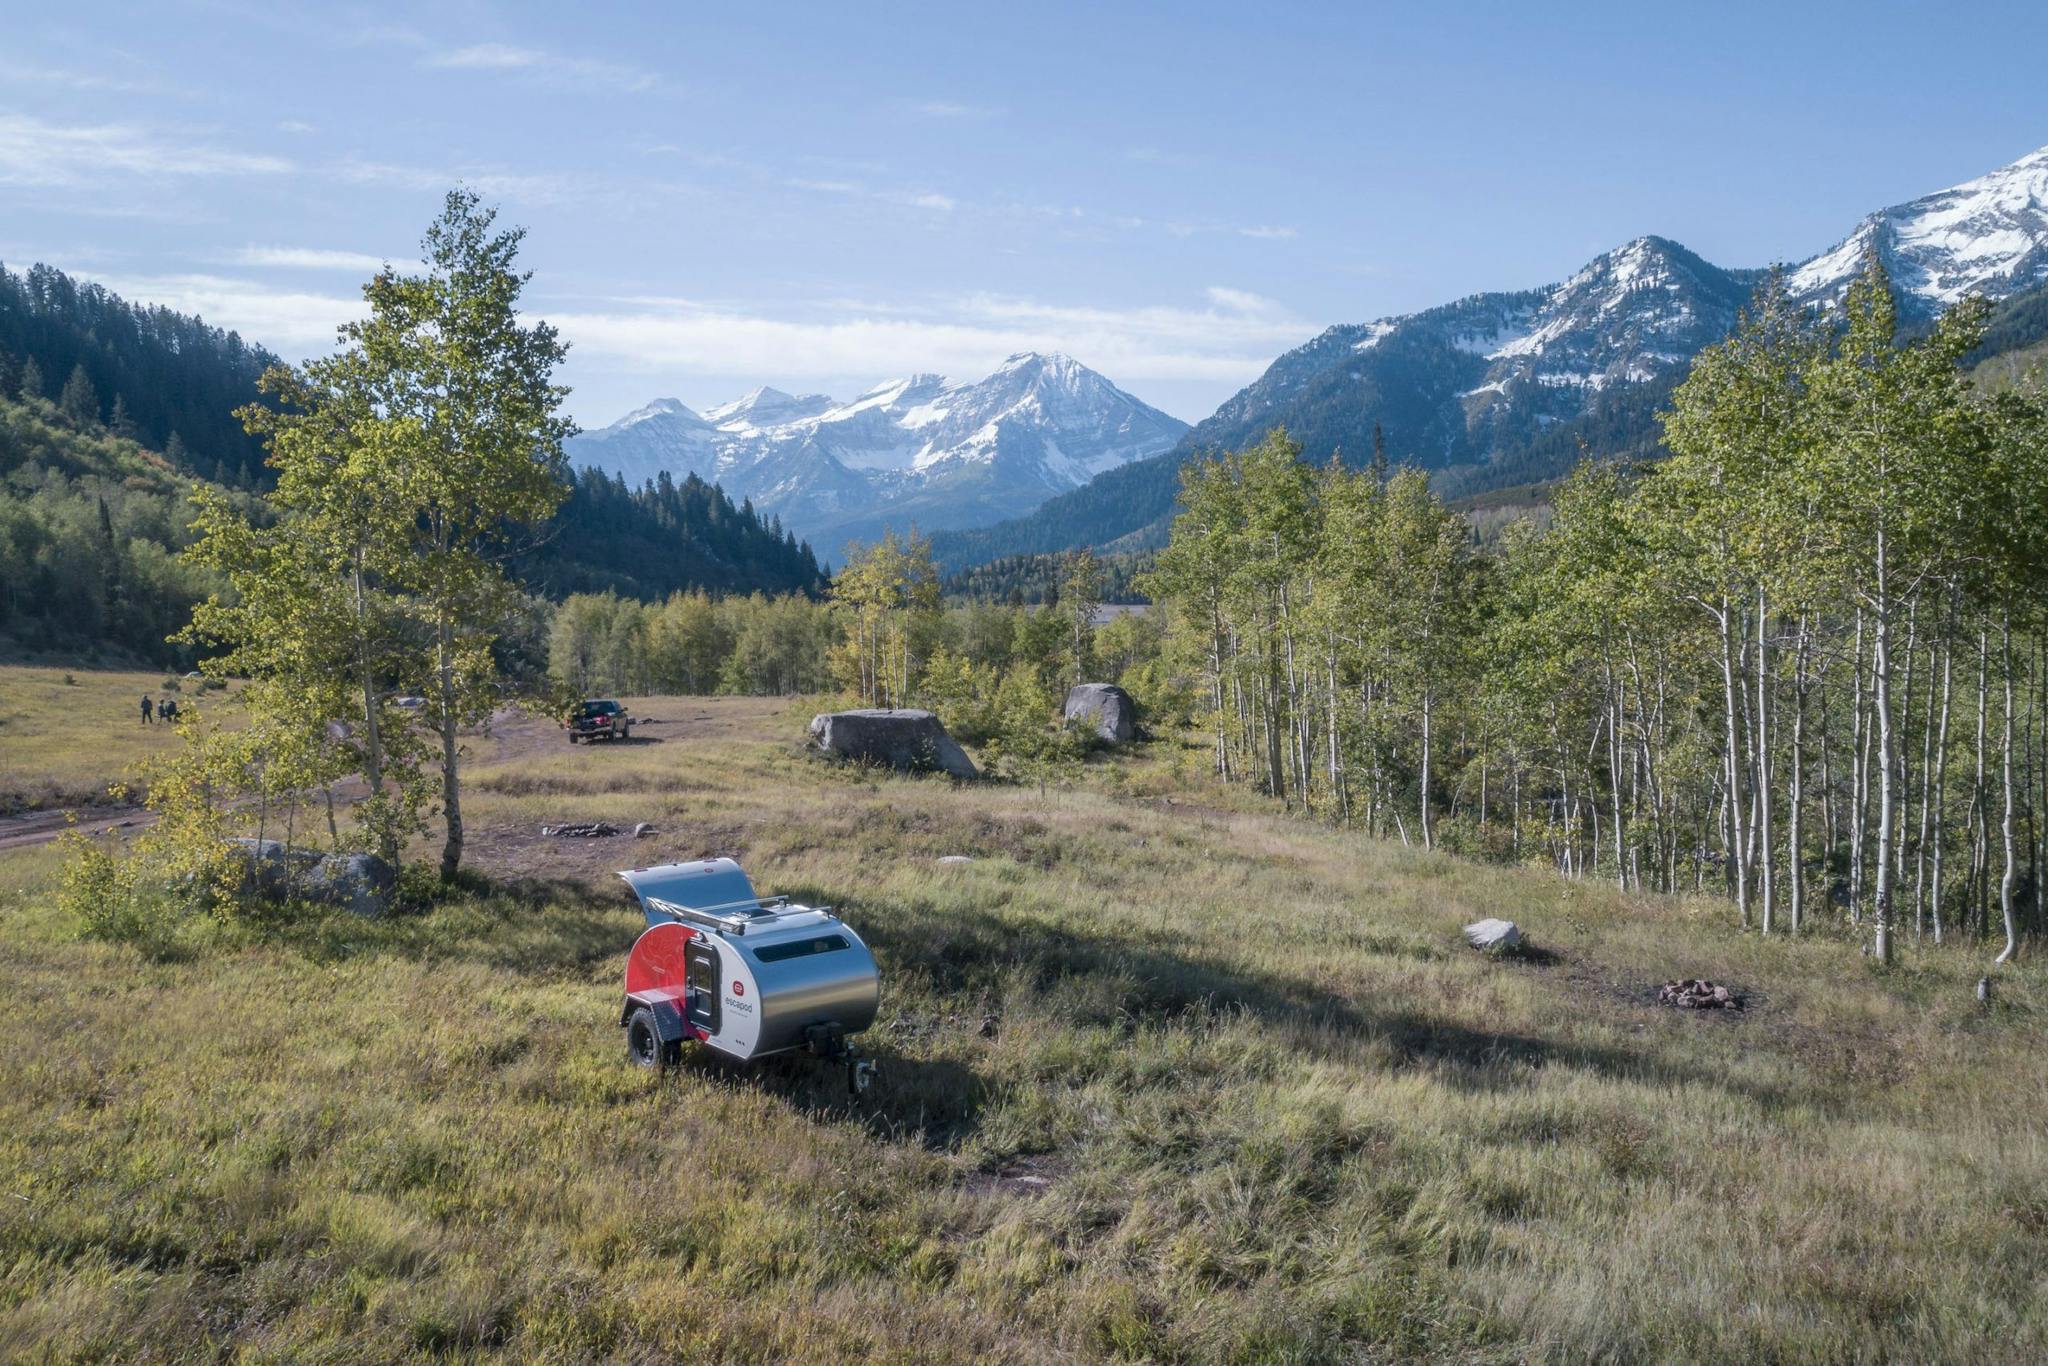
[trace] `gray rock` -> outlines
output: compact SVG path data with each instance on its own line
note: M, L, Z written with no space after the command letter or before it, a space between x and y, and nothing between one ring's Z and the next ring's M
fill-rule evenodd
M632 833L634 838L644 838L652 836L658 833L655 826L647 822L638 822L634 827Z
M862 709L815 715L808 729L813 742L822 750L849 760L878 764L904 771L939 770L964 779L978 777L978 771L961 746L949 736L933 712L910 709Z
M1521 941L1521 933L1513 921L1488 917L1465 927L1464 933L1469 944L1475 948L1491 952L1507 951L1518 947Z
M370 853L337 853L323 856L304 879L303 894L312 900L340 907L360 916L377 918L389 912L396 885L396 871L382 858Z
M1065 701L1063 713L1065 721L1088 725L1098 739L1111 744L1127 744L1136 737L1136 709L1134 701L1126 691L1117 685L1102 683L1083 683L1072 687Z
M243 862L242 890L264 896L290 896L321 904L337 906L363 916L381 916L389 911L396 884L395 870L380 857L367 853L337 853L324 855L313 849L295 848L288 852L281 840L240 838L228 842Z
M938 856L937 862L942 865L958 865L970 863L974 861L971 856L957 855Z

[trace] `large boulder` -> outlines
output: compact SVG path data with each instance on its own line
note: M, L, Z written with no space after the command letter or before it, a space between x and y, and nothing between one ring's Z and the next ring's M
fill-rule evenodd
M377 917L388 913L396 886L396 871L382 858L370 853L336 853L324 856L308 873L302 883L302 894L310 900L340 907L360 916Z
M909 771L938 770L962 778L979 777L977 768L932 712L912 709L862 709L816 715L809 726L811 738L822 751L848 759Z
M230 849L242 862L242 890L265 896L296 897L306 901L336 906L366 917L381 916L389 911L396 885L396 872L384 859L370 853L322 853L301 847L288 850L280 840L243 838L229 840Z
M1067 696L1063 711L1064 719L1071 724L1077 722L1090 728L1098 739L1111 744L1130 743L1136 736L1136 706L1130 695L1118 685L1103 683L1083 683L1074 686Z

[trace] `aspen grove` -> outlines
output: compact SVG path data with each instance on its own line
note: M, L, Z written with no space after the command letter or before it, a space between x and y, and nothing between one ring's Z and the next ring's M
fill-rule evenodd
M1965 300L1920 335L1905 335L1881 264L1871 259L1836 313L1795 308L1775 275L1762 286L1731 338L1700 355L1663 418L1670 459L1638 469L1588 462L1557 489L1548 527L1520 523L1489 553L1416 470L1308 466L1282 430L1250 449L1187 466L1177 518L1147 587L1172 612L1171 648L1204 691L1201 724L1217 771L1310 814L1418 844L1528 862L1645 891L1726 891L1746 924L1768 934L1848 925L1889 961L1900 937L1987 940L2008 960L2039 913L2038 890L2048 856L2048 490L2048 409L2038 391L1982 392L1964 368L1982 329L1983 307Z

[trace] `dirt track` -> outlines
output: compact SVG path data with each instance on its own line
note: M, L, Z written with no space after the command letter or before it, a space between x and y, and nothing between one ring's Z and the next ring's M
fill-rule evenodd
M728 737L744 732L747 721L763 704L761 699L667 697L650 700L650 714L636 713L632 727L639 732L628 744L681 739ZM72 828L95 837L146 827L155 818L141 806L47 809L0 819L0 853L46 845ZM489 736L472 736L475 760L496 764L525 756L569 748L562 730L554 720L511 709L502 709L494 716ZM352 780L336 787L336 802L346 805L362 796L362 783Z

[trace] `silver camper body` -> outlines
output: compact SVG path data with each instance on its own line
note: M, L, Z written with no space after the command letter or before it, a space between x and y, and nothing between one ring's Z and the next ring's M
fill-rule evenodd
M861 937L829 908L793 905L784 897L761 898L735 861L721 858L622 871L619 875L638 895L649 925L633 955L673 955L679 946L686 963L680 990L666 993L684 1022L682 1037L693 1037L735 1058L746 1060L802 1049L837 1058L849 1052L844 1040L872 1026L879 1001L876 961ZM693 932L686 937L661 929L673 923Z

